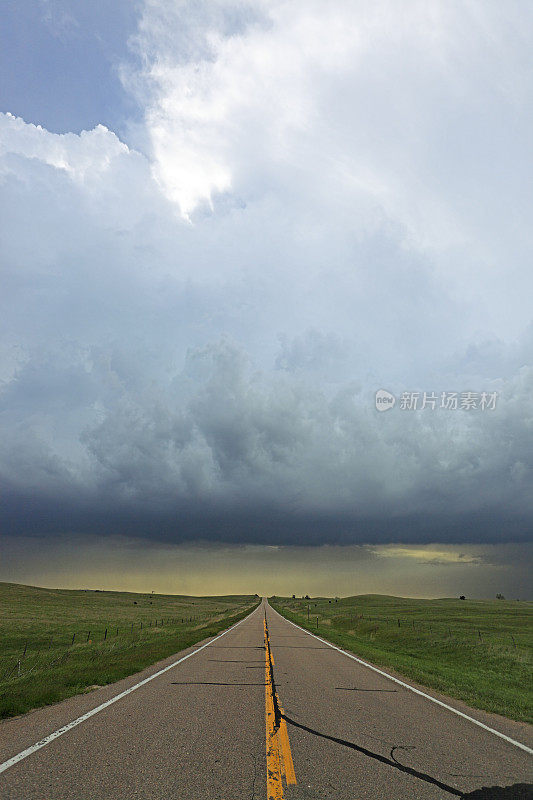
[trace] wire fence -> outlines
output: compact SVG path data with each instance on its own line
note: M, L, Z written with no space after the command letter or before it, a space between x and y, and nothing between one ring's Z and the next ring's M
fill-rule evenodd
M403 615L395 615L385 616L360 612L355 609L343 614L332 614L324 613L315 605L308 604L304 609L300 606L287 606L287 610L301 617L315 629L321 626L334 628L345 633L374 636L379 633L388 636L401 634L408 637L418 636L441 642L451 641L455 644L478 647L517 650L521 649L531 655L531 642L527 635L522 636L501 628L492 628L485 625L471 624L463 620L423 620L418 617L410 617Z
M205 614L192 616L174 617L159 617L147 620L137 620L127 624L102 624L73 632L52 634L44 643L41 636L38 642L34 642L29 638L21 645L18 654L16 648L10 647L11 652L0 660L0 683L18 678L26 677L38 669L48 669L58 667L64 664L74 651L92 649L96 657L101 657L119 647L124 648L134 645L144 636L161 629L179 629L179 626L193 626L212 620L214 615ZM230 609L223 609L218 614L225 614Z

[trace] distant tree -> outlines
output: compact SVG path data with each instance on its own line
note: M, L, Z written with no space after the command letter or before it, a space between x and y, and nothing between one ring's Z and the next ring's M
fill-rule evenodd
M465 600L466 599L464 595L461 595L459 599L461 600Z
M310 598L308 594L306 594L305 597L306 600L310 600Z
M505 600L505 598L503 594L501 593L497 593L496 595L496 599L503 600Z
M292 599L295 599L295 594L293 594L292 597Z

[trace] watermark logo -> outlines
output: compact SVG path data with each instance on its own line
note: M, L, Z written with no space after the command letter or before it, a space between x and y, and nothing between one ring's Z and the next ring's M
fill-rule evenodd
M381 389L376 392L375 397L375 401L376 409L381 412L386 411L394 407L396 400L395 396L386 390Z
M427 409L432 410L438 409L472 411L476 410L483 411L495 410L498 397L498 392L452 391L433 392L405 391L400 394L398 406L401 411L414 411ZM396 403L396 397L385 389L379 389L375 395L375 405L377 410L381 412L393 408Z

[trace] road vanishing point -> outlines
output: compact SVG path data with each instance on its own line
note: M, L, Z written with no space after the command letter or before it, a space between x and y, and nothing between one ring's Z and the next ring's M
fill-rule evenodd
M326 800L441 800L456 797L472 800L527 800L533 798L531 727L474 709L391 675L356 658L284 619L263 600L259 607L232 628L122 681L0 723L0 799L7 800Z

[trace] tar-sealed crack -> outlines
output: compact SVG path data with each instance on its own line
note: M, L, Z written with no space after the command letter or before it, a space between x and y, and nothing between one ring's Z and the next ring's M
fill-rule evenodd
M282 715L279 705L275 681L269 635L268 624L265 610L266 649L269 667L269 676L272 689L272 694L275 720L274 729L276 732L279 728L281 723Z

